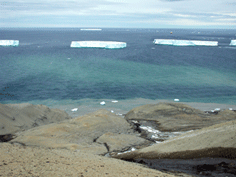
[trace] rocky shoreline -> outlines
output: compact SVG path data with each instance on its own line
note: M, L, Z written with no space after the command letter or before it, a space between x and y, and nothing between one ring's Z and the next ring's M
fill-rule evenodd
M227 175L225 176L236 175L236 117L236 113L234 109L219 110L219 109L204 111L194 108L186 104L162 102L161 103L145 105L130 110L124 117L116 115L107 110L103 109L79 117L73 118L65 112L58 109L51 109L43 105L20 104L14 105L6 105L0 104L0 119L1 123L0 134L0 148L1 154L4 154L0 166L0 174L10 174L10 172L4 164L6 160L6 154L2 153L7 148L19 149L30 148L45 151L51 150L82 154L88 154L97 158L104 156L105 159L113 159L114 163L120 163L120 159L135 162L131 164L138 168L148 170L151 176L155 176L155 172L160 176L166 176L170 175L181 176L205 176L209 175L216 176ZM187 165L191 170L176 170L170 164L174 164L178 166L177 160L180 166L186 166L190 161L193 165ZM213 168L210 171L202 170L206 167ZM212 163L212 159L218 159L217 163ZM138 173L139 176L148 176L143 173ZM11 163L17 163L13 159ZM33 172L38 175L37 170ZM99 172L94 174L99 176ZM157 169L154 171L149 168ZM160 169L163 173L159 172Z

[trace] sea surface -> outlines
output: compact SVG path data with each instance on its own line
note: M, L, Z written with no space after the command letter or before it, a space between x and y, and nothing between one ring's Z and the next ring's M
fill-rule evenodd
M0 29L0 40L6 39L11 40L19 40L21 44L17 47L0 47L0 103L21 103L26 102L34 104L44 104L50 107L56 107L69 111L73 108L81 108L77 111L87 112L100 108L114 109L118 112L127 111L134 107L148 103L154 103L159 100L170 100L178 99L182 102L216 103L236 105L236 46L229 46L230 41L236 38L236 30L220 29L222 30L182 29L113 29L106 28L99 31L88 31L77 28L34 28L18 29ZM86 40L112 41L127 42L127 47L122 49L70 48L71 41L83 41ZM178 39L193 40L218 41L219 45L214 47L206 46L166 46L152 44L154 39ZM100 105L100 101L106 101L105 105ZM119 101L117 103L111 102L115 100Z

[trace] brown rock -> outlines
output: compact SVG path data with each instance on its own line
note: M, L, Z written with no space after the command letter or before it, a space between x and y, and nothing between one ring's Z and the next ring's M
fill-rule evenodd
M20 131L26 130L37 126L44 125L55 122L59 122L64 120L67 119L71 119L71 117L64 111L57 109L51 109L44 105L34 105L26 103L27 104L0 104L0 135L11 134Z
M11 141L13 143L18 143L33 146L39 146L51 148L64 148L74 150L79 150L93 153L94 154L103 154L109 152L105 144L105 143L110 144L112 150L118 150L122 148L121 146L128 147L126 146L132 145L133 141L130 141L131 137L139 141L135 144L146 142L142 139L135 136L137 136L133 131L129 123L125 119L110 112L106 110L100 110L96 112L88 114L83 116L58 123L51 124L34 128L27 131L23 132L17 134L17 138ZM109 131L110 134L114 133L115 140L112 145L112 137L107 137ZM97 139L102 136L103 134L104 136L97 143Z
M153 127L161 131L186 131L191 130L198 129L220 123L236 119L236 112L228 110L219 112L218 114L212 114L206 113L197 109L195 109L187 105L179 103L159 103L157 104L151 104L138 107L133 109L126 114L125 119L130 122L133 120L138 120L142 125L142 121L151 121Z
M65 149L48 149L35 147L12 145L8 143L0 143L0 175L5 177L6 176L50 176L54 177L59 176L69 176L76 177L80 176L89 177L99 177L103 176L112 177L124 177L137 176L142 177L146 176L155 177L155 176L162 177L173 177L173 175L169 175L153 169L146 168L138 164L132 163L127 162L116 159L109 158L91 154L74 151L70 151Z
M109 149L109 151L123 151L127 149L127 148L134 147L146 146L146 147L152 143L152 142L146 140L137 136L137 135L120 134L110 133L111 132L103 134L101 137L98 138L96 142L99 143L106 143Z
M115 157L125 159L139 159L137 158L152 159L166 158L181 159L195 158L208 157L221 157L233 159L236 159L236 120L227 122L215 125L190 132L184 134L168 140L158 144L153 145L149 147L138 150L133 152L115 156Z

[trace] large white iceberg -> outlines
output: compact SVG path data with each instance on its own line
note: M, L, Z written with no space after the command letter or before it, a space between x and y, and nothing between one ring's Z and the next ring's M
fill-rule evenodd
M126 47L126 43L124 42L108 41L72 41L70 47L77 48L97 48L114 49L124 48Z
M236 40L231 40L230 46L231 45L236 46Z
M0 46L18 46L19 44L19 40L0 40Z
M161 45L165 45L182 46L218 46L218 41L207 41L191 40L184 40L168 39L154 39L153 43L156 44Z

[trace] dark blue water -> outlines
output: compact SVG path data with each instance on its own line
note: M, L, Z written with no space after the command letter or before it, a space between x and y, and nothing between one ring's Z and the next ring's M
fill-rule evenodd
M186 102L224 103L236 105L236 47L229 46L230 41L235 38L236 30L204 30L158 29L104 29L101 31L82 31L79 29L0 29L0 40L5 39L12 39L21 41L19 47L0 47L0 103L23 102L30 102L38 104L42 103L48 105L59 104L77 103L81 100L96 100L105 99L128 100L143 98L152 100L163 99L172 100L176 98ZM127 47L123 49L110 50L106 49L70 48L70 43L77 40L79 41L86 40L118 41L127 43ZM153 44L153 39L178 39L219 41L219 46L215 47L205 47L197 46L193 47L163 46Z

